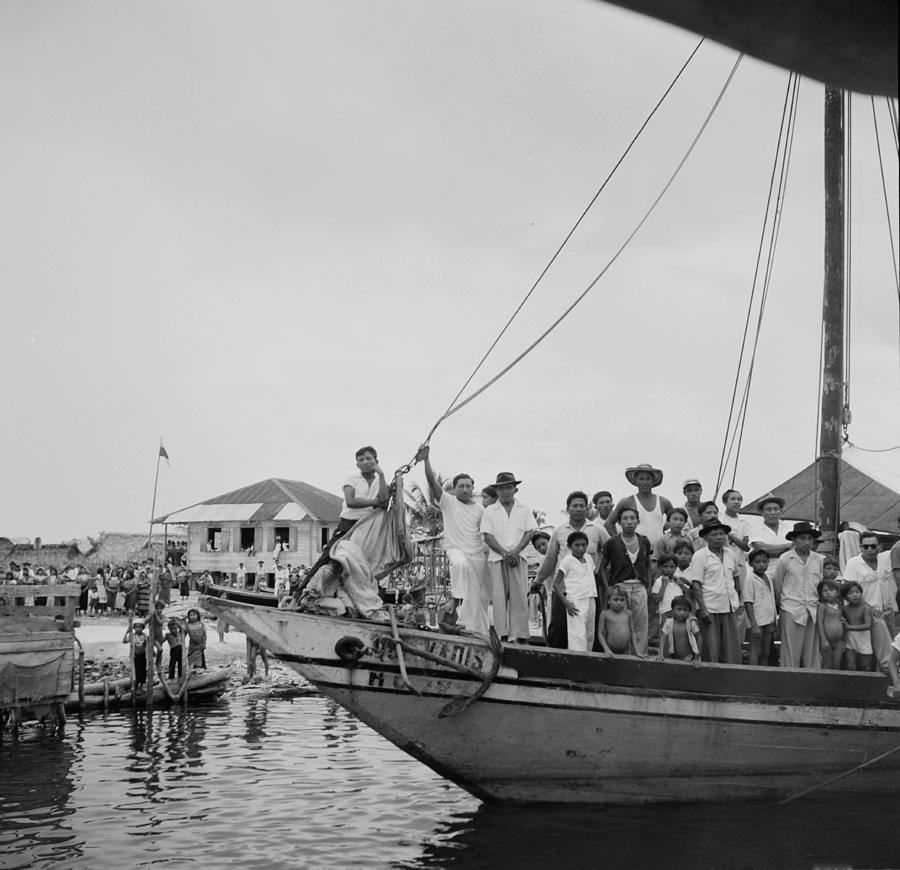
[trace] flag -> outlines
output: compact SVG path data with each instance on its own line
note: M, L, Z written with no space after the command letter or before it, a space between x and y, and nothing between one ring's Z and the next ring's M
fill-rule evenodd
M159 453L159 457L163 458L167 461L167 465L169 465L169 456L161 440L160 444Z

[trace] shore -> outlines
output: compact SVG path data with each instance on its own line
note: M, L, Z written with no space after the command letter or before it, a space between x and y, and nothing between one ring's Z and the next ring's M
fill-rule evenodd
M231 672L231 687L250 684L260 688L283 688L290 685L303 686L308 685L296 672L272 658L269 662L269 675L267 679L261 659L257 659L257 677L250 679L247 673L246 650L246 636L232 628L224 634L224 640L220 642L216 628L216 620L208 616L198 605L198 593L193 591L187 600L183 602L178 595L164 611L165 619L186 617L187 611L192 608L200 609L207 632L206 661L208 669L227 667ZM74 631L84 650L86 682L94 682L107 677L111 679L130 674L129 645L122 642L129 623L128 615L109 615L95 616L83 615L78 618L82 624ZM168 648L163 649L162 668L168 667Z

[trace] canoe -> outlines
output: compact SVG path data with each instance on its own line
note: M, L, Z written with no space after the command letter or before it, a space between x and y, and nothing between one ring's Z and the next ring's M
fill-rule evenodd
M214 699L227 690L231 673L228 668L220 668L208 671L199 671L190 673L188 687L189 702ZM130 691L122 691L117 698L113 685L130 685L130 679L111 681L107 707L111 709L119 709L132 704L132 695ZM104 708L104 700L101 683L101 693L89 692L85 686L84 709ZM153 704L173 703L162 685L156 682L153 691ZM78 692L67 695L65 702L66 711L77 712L79 708ZM167 680L166 682L173 694L177 693L179 686L178 680ZM139 704L146 704L146 692L141 691L136 694L135 702ZM92 688L98 684L91 684Z
M273 593L255 592L249 590L211 584L207 589L206 596L230 600L260 606L277 607L278 601Z
M895 795L900 775L900 706L888 697L888 679L881 674L706 664L700 667L621 656L614 657L487 641L481 637L400 628L395 635L384 622L326 617L209 598L205 606L262 645L392 743L485 802L516 804L643 804L690 801L777 800L811 789L839 792L846 801L852 793Z

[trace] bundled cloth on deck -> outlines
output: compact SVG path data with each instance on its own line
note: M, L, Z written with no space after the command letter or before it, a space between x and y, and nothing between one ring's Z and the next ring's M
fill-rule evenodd
M378 592L378 580L387 575L394 569L410 561L411 546L406 521L405 504L395 493L403 493L402 477L396 475L394 487L395 495L388 509L377 509L361 520L343 537L333 543L329 553L331 561L320 569L304 591L300 603L301 609L318 611L336 615L346 614L359 617L372 617L382 610L382 602ZM334 563L340 566L339 572Z

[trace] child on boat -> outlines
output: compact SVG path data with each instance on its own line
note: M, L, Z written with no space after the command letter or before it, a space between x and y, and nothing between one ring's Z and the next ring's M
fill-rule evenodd
M588 652L592 649L594 642L597 588L594 572L594 561L586 557L589 540L587 534L582 531L573 531L566 539L569 552L561 561L554 580L554 594L559 595L566 611L568 650Z
M141 620L135 620L131 627L127 629L122 642L131 644L131 650L134 666L134 681L136 689L141 688L147 680L147 658L146 649L147 637L143 632L145 626Z
M207 636L206 629L202 622L198 609L191 608L187 613L187 620L185 624L185 631L188 641L188 665L190 669L206 668L205 653Z
M684 582L677 576L678 568L678 559L672 551L658 557L657 566L660 573L654 582L651 592L651 600L657 604L660 626L664 624L665 620L672 617L672 605L675 598L686 595L686 577ZM685 543L688 548L691 546Z
M682 543L690 546L690 540L684 532L684 528L688 521L688 513L684 508L674 507L668 519L668 528L661 538L657 541L654 551L657 558L657 567L659 567L659 559L664 555L674 553L677 546Z
M873 622L873 609L863 599L862 586L854 580L842 586L841 594L845 602L843 608L844 642L844 651L842 665L844 670L859 671L873 671L874 655L871 638L871 630Z
M843 639L844 633L843 614L840 602L841 584L834 578L823 578L819 583L817 588L820 603L817 609L816 624L823 669L840 670L843 650Z
M180 680L183 675L182 648L183 632L180 622L176 619L170 619L167 625L167 631L164 636L164 640L169 646L168 679L174 679L176 668Z
M627 607L627 595L626 588L621 584L616 584L610 592L609 599L609 607L601 612L597 627L597 638L605 655L637 654L636 648L634 624L632 612Z
M768 665L773 641L776 633L776 608L773 584L768 574L769 556L764 550L756 549L749 553L748 560L751 570L742 586L742 600L750 625L750 644L749 665Z
M693 666L699 667L701 663L700 646L701 642L699 622L691 612L692 608L691 601L685 596L681 595L674 598L672 602L672 616L666 619L661 629L658 662L667 658L682 661L690 661Z
M833 557L826 557L823 564L823 579L836 580L840 586L844 581L842 574L839 560Z

